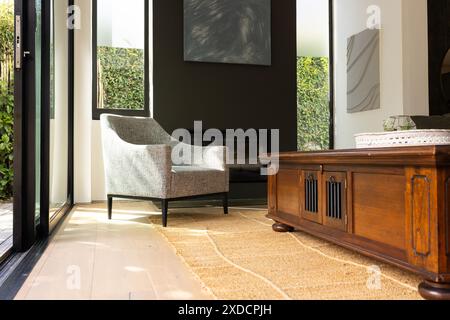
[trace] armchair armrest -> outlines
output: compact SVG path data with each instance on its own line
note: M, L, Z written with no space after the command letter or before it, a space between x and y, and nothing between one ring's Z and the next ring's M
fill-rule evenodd
M192 145L181 142L175 145L173 150L172 150L174 158L173 158L175 165L189 165L224 171L228 170L227 163L228 148L224 146L211 146L205 147ZM183 156L179 157L180 153Z
M118 157L122 161L125 166L127 164L134 169L139 168L144 168L142 175L148 177L149 175L158 176L166 176L170 174L172 168L171 155L171 147L167 145L135 145L126 143L122 143L122 151Z
M203 165L209 168L217 170L226 171L228 168L227 164L228 148L224 146L212 146L208 147L203 147Z
M104 140L104 156L106 179L107 194L155 198L164 198L169 194L172 165L171 156L171 147L167 145L136 145L128 143L116 136L115 134Z

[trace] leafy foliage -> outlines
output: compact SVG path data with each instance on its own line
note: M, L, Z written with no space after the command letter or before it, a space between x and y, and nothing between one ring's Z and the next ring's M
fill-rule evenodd
M144 50L135 49L117 48L101 46L98 49L98 107L101 109L120 109L143 110L145 101L144 86Z
M14 31L14 17L13 4L3 3L0 6L0 200L5 199L9 199L12 195L13 169L13 122L14 118L13 73Z
M0 82L0 199L9 199L12 195L13 169L13 115L14 101L13 96L6 86L5 82Z
M297 95L298 101L297 105L298 121L298 149L303 151L322 150L329 149L329 127L330 121L329 98L329 62L328 58L303 57L298 57L297 62Z
M14 15L14 10L12 2L10 3L0 3L0 61L2 64L2 69L0 72L3 75L7 73L12 70L3 69L7 62L12 58L14 51L14 23L13 19Z

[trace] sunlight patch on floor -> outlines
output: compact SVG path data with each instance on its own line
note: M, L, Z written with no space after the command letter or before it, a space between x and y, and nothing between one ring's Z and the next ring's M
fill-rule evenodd
M137 202L118 202L114 204L113 219L108 221L106 203L99 203L77 206L59 229L54 238L15 299L35 299L39 300L56 299L129 300L184 299L214 299L181 260L161 234L157 232L148 217L162 214L151 203Z

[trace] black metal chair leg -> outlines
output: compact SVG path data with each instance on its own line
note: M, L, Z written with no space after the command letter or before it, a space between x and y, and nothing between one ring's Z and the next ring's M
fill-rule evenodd
M223 197L223 203L224 213L226 216L229 212L228 199L228 193L225 193Z
M167 200L162 200L162 224L164 228L166 228L168 224L168 211L169 201Z
M112 213L113 201L113 197L109 196L108 196L108 219L111 220L112 218Z

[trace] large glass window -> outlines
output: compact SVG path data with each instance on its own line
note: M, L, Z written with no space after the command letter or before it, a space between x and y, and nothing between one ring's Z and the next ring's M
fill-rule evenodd
M98 117L102 112L125 114L149 115L148 64L148 1L142 0L131 0L127 1L115 0L96 0L94 4L94 49L94 73L95 77L94 90L94 117Z
M297 0L297 84L298 140L298 149L302 151L327 150L333 145L332 139L333 129L332 112L330 78L330 8L330 0Z

